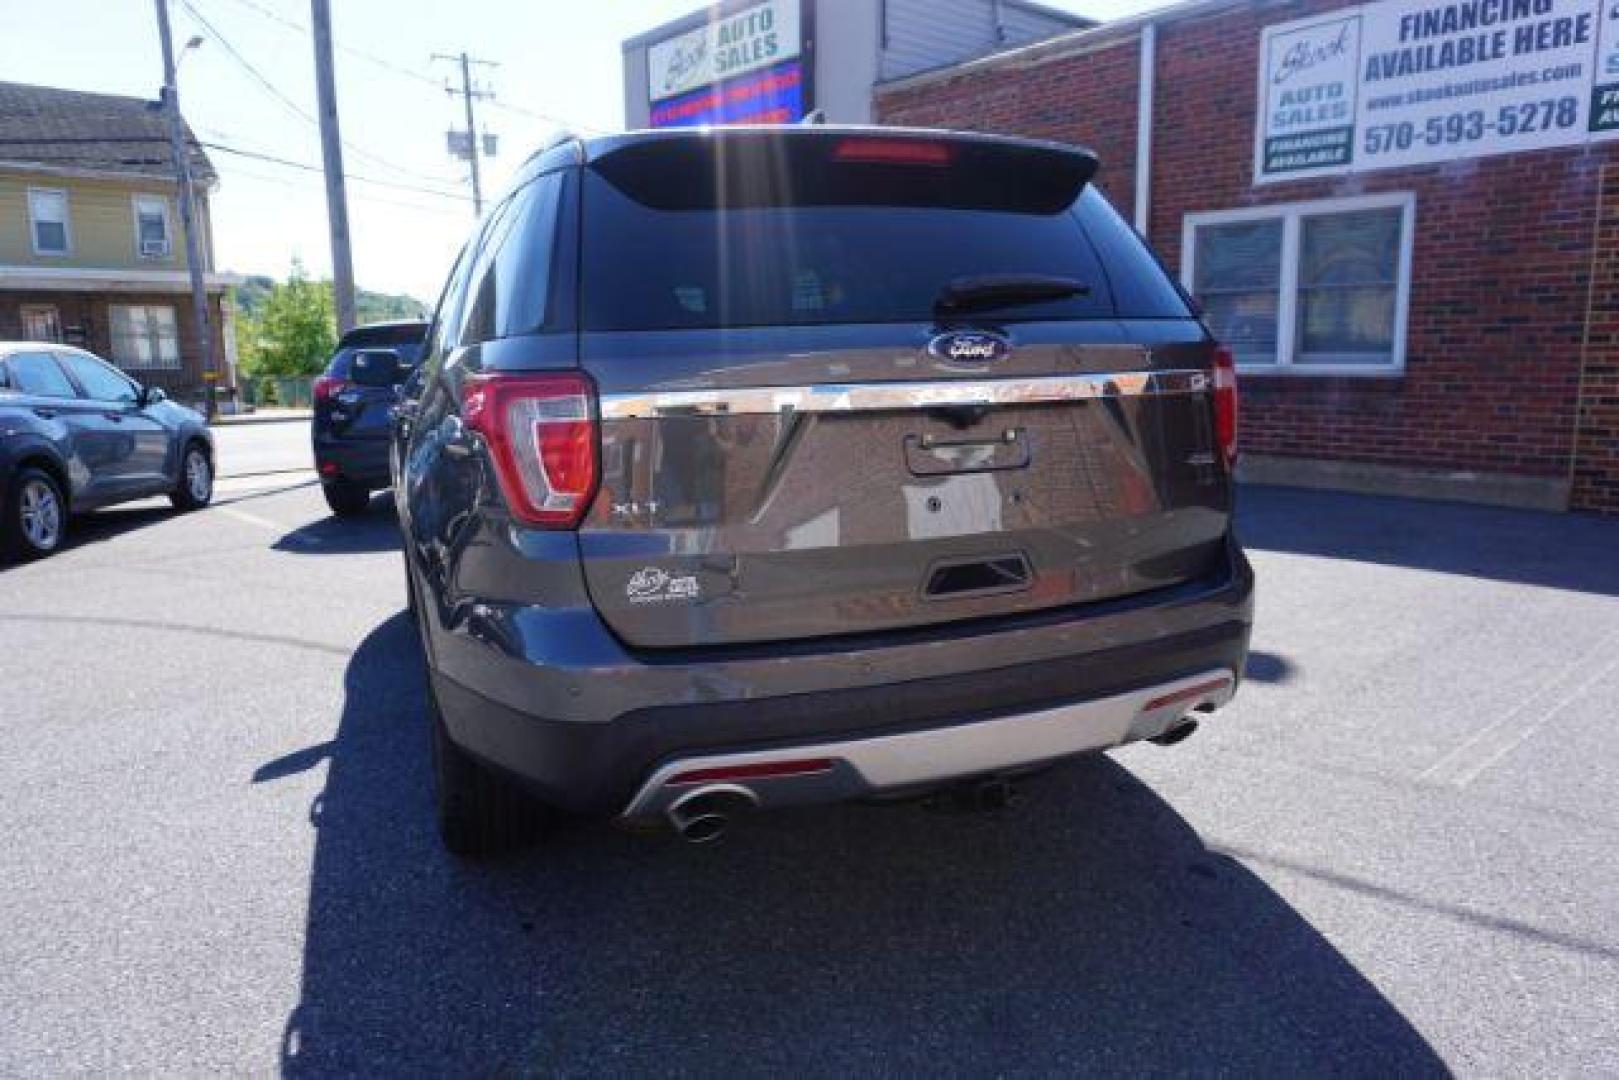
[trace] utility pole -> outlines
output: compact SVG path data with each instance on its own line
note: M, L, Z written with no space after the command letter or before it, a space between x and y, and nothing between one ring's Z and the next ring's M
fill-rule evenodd
M329 0L311 0L319 122L322 145L332 256L334 306L340 335L353 328L356 320L355 297L345 183L336 99Z
M191 165L178 98L175 55L166 0L155 0L164 69L162 103L168 124L172 158L175 170L178 201L186 246L197 353L203 362L203 378L206 385L207 416L211 420L217 416L217 385L219 374L208 312L201 244L197 229Z
M433 59L459 63L461 74L461 87L459 91L447 85L446 90L452 96L459 93L463 99L466 123L466 157L470 164L475 214L481 217L483 201L482 197L479 155L479 139L475 125L473 101L479 99L493 99L493 91L475 89L470 76L470 66L475 63L491 67L496 66L495 62L472 58L464 51L457 55L434 54Z

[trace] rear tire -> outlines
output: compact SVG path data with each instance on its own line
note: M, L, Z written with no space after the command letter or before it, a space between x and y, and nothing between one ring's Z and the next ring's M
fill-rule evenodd
M0 555L19 560L39 558L52 554L62 546L68 519L68 506L60 485L51 474L38 468L23 467L14 474L0 511Z
M205 448L199 442L192 442L186 446L182 456L177 487L170 495L171 504L178 510L189 511L205 508L210 502L213 493L214 475L212 462Z
M431 689L428 694L431 722L437 817L442 843L454 856L476 858L499 854L539 838L549 818L545 808L504 777L496 775L461 749L449 736Z
M363 514L368 510L370 501L370 491L366 487L347 480L322 482L323 494L332 512L339 517L353 517Z

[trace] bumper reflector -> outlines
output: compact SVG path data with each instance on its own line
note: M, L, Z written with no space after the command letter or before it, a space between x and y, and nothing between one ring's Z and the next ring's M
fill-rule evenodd
M826 758L775 761L697 769L677 774L667 781L668 786L717 782L775 778L829 772L834 766L834 759Z
M1212 691L1222 689L1230 685L1232 680L1228 677L1221 676L1151 700L1142 708L1142 712L1148 712L1198 698Z

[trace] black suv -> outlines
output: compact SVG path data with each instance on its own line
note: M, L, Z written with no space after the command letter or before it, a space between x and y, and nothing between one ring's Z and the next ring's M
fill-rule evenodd
M390 411L397 401L396 385L406 378L420 356L427 325L419 320L369 324L345 332L324 371L314 382L311 430L314 459L327 503L335 514L346 517L366 511L371 492L390 485L389 448Z
M941 132L820 127L641 133L559 142L532 158L462 252L430 329L419 387L400 406L397 503L405 539L408 584L431 676L440 828L453 851L480 852L512 840L543 807L669 823L692 840L712 838L740 811L800 802L913 793L963 781L1001 792L1006 778L1073 754L1142 739L1175 742L1235 692L1249 644L1253 580L1232 529L1236 389L1230 354L1211 340L1183 294L1091 183L1096 157L1067 145Z

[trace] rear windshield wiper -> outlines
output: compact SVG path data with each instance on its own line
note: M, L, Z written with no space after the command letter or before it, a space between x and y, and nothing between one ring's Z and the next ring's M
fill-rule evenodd
M1057 301L1090 294L1090 285L1076 279L1058 276L1031 274L993 274L955 278L940 290L934 306L937 313L952 313L1034 303Z

